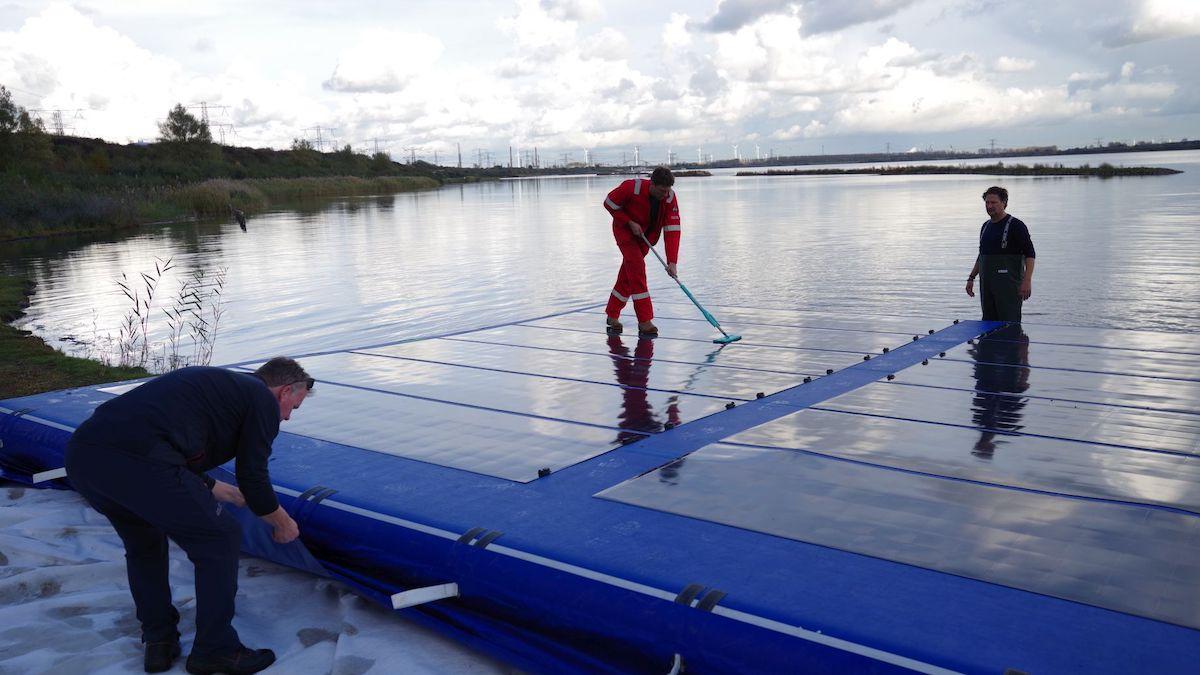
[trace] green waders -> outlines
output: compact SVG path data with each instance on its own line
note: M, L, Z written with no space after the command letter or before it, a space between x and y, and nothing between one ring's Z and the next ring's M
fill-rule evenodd
M1020 254L979 255L980 300L982 308L983 320L1021 322L1022 300L1019 293L1024 274L1024 256Z

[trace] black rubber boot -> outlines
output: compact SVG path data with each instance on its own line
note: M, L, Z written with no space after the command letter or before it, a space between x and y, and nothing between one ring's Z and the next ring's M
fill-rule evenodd
M276 657L273 651L269 649L251 649L242 647L236 651L231 653L198 656L194 653L189 656L186 665L187 672L199 675L222 673L237 675L256 673L269 667L275 662Z
M148 673L164 672L171 669L174 662L181 654L180 643L176 640L164 642L153 642L145 644L144 663L144 670Z
M606 329L609 334L619 334L623 332L623 327L619 320L610 317L606 317Z

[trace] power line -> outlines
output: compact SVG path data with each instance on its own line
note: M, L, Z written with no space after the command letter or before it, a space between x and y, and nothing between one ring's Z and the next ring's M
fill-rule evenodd
M210 124L210 129L215 128L219 135L219 145L226 145L226 134L227 130L231 135L236 135L236 130L233 124L227 123L217 123L215 124Z
M198 103L191 104L186 108L190 110L199 108L201 112L201 121L207 126L210 124L209 109L221 111L223 115L229 108L229 106L223 105L210 105L205 101L201 101Z
M34 109L26 111L32 114L37 113L50 113L51 117L51 130L53 134L60 136L65 135L66 127L63 116L64 112L72 115L72 122L76 119L83 119L82 114L86 109ZM71 125L72 132L75 125Z
M315 132L316 138L311 141L319 152L324 152L325 142L335 145L332 138L335 128L315 126L303 129L306 132ZM331 137L327 142L323 135L323 132L328 132Z

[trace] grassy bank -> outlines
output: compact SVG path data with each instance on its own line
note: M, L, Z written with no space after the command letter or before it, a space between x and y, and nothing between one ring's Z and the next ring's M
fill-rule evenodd
M851 169L810 169L770 170L763 172L738 171L737 176L843 175L853 174L884 175L972 174L1018 176L1082 176L1106 178L1132 176L1156 176L1177 174L1182 172L1174 169L1151 167L1118 167L1105 163L1095 167L1086 164L1078 167L1067 167L1060 165L1006 165L999 163L993 165L975 166L958 165L954 166L912 165L888 167L875 167Z
M176 221L199 217L229 216L230 205L248 213L264 211L274 203L327 199L340 196L393 193L437 188L440 181L426 176L385 176L373 177L331 176L292 178L211 179L175 187L168 186L107 188L102 186L87 188L65 185L34 184L10 178L0 181L0 199L5 218L0 219L0 241L20 238L128 228L151 223Z
M330 177L275 178L235 180L216 179L186 186L174 191L165 202L176 207L176 211L198 216L215 216L228 215L230 205L249 213L264 210L274 202L290 202L325 199L344 196L383 194L438 188L441 184L433 178L421 176L392 176L365 178L350 176L334 176Z
M20 317L33 289L33 284L22 278L0 275L0 341L0 400L67 388L144 377L150 374L142 368L111 367L90 360L66 356L52 348L39 338L11 326L10 322Z

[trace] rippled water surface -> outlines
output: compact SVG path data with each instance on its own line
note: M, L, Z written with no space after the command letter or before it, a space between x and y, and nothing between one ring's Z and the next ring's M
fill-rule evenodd
M479 327L606 301L620 261L601 202L619 176L517 180L451 187L423 193L349 199L308 210L285 210L252 216L245 234L233 222L191 223L141 230L94 242L56 240L4 244L2 268L27 274L39 284L26 317L17 324L70 351L95 354L106 337L116 337L130 306L115 280L153 271L156 258L175 262L158 289L150 321L155 340L164 340L169 326L163 314L187 274L228 270L214 363L236 362L278 353L301 354ZM1011 163L1047 162L1168 166L1186 171L1170 177L1109 179L964 176L860 176L736 177L730 171L707 178L680 178L676 186L684 216L680 276L721 317L721 304L837 311L870 323L870 315L918 315L946 319L979 317L978 304L962 291L974 258L979 225L986 217L979 194L990 184L1004 185L1012 192L1008 211L1028 223L1038 252L1033 298L1025 307L1026 322L1200 333L1200 151L1006 160ZM650 259L653 297L677 302L683 297Z

